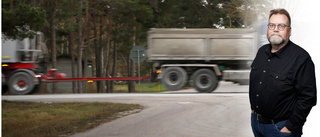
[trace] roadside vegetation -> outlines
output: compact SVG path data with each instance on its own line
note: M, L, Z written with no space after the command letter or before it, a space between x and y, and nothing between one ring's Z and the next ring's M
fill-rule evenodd
M168 91L168 90L163 84L156 82L141 82L140 84L140 88L139 90L139 86L138 82L136 82L135 87L135 92L131 92L134 93L158 93ZM128 93L128 84L124 83L126 84L115 84L112 93ZM90 83L92 84L88 84L87 88L87 92L90 93L97 93L96 84L94 83ZM190 85L188 85L183 88L184 89L192 88L192 86Z
M141 82L140 85L140 89L139 91L139 86L138 81L135 85L135 91L131 93L139 93L140 90L140 93L157 93L161 92L168 91L162 84L156 82L156 83L145 82ZM124 84L114 84L114 86L113 90L109 91L111 93L129 93L128 90L128 84L126 83L122 83ZM95 82L91 83L87 83L87 93L98 93Z
M168 89L164 87L165 86L159 83L140 83L140 89L139 91L139 86L138 81L135 86L135 90L138 94L140 90L140 93L156 93L168 91ZM114 88L115 93L128 93L128 85L126 84L124 85L115 85L115 90Z
M130 114L139 112L142 110L142 106L134 104L106 103L96 103L98 102L90 103L79 102L67 103L49 103L29 102L7 101L2 101L2 137L13 137L17 136L32 137L39 137L68 136L80 132L82 132L93 128L99 125Z

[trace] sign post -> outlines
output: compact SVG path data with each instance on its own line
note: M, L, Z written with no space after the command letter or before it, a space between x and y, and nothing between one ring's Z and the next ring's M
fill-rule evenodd
M138 77L140 77L140 62L144 61L146 59L145 48L141 46L135 46L131 49L130 53L130 57L133 61L138 62ZM139 92L141 92L140 85L140 79L139 82Z

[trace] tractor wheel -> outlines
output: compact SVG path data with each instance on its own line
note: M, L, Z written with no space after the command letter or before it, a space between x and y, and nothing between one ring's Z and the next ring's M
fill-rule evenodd
M35 85L34 84L33 78L30 74L23 72L18 72L14 74L13 74L9 79L8 85L10 93L13 94L20 95L24 95L29 93L33 91Z

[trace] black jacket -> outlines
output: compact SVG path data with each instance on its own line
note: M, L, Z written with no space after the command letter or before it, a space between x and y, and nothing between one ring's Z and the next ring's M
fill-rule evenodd
M316 103L316 89L315 68L310 56L306 51L297 45L290 41L285 46L275 53L271 53L271 45L269 44L263 46L259 49L255 59L254 60L251 67L250 80L249 92L251 107L251 109L260 114L264 117L278 121L287 120L286 127L291 131L295 131L305 123L307 115L308 115L311 109Z

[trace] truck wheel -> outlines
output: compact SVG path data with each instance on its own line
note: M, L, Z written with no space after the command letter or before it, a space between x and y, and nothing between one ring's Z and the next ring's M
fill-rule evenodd
M30 93L34 88L34 85L33 78L30 74L23 72L19 72L14 74L9 78L9 82L8 84L10 93L13 94L22 95Z
M176 90L180 89L184 86L185 86L187 82L188 76L186 72L183 68L179 67L167 67L163 73L162 82L167 89L172 90Z
M195 89L199 92L204 93L210 93L216 89L219 83L216 75L212 70L206 69L198 69L193 75L193 85Z

